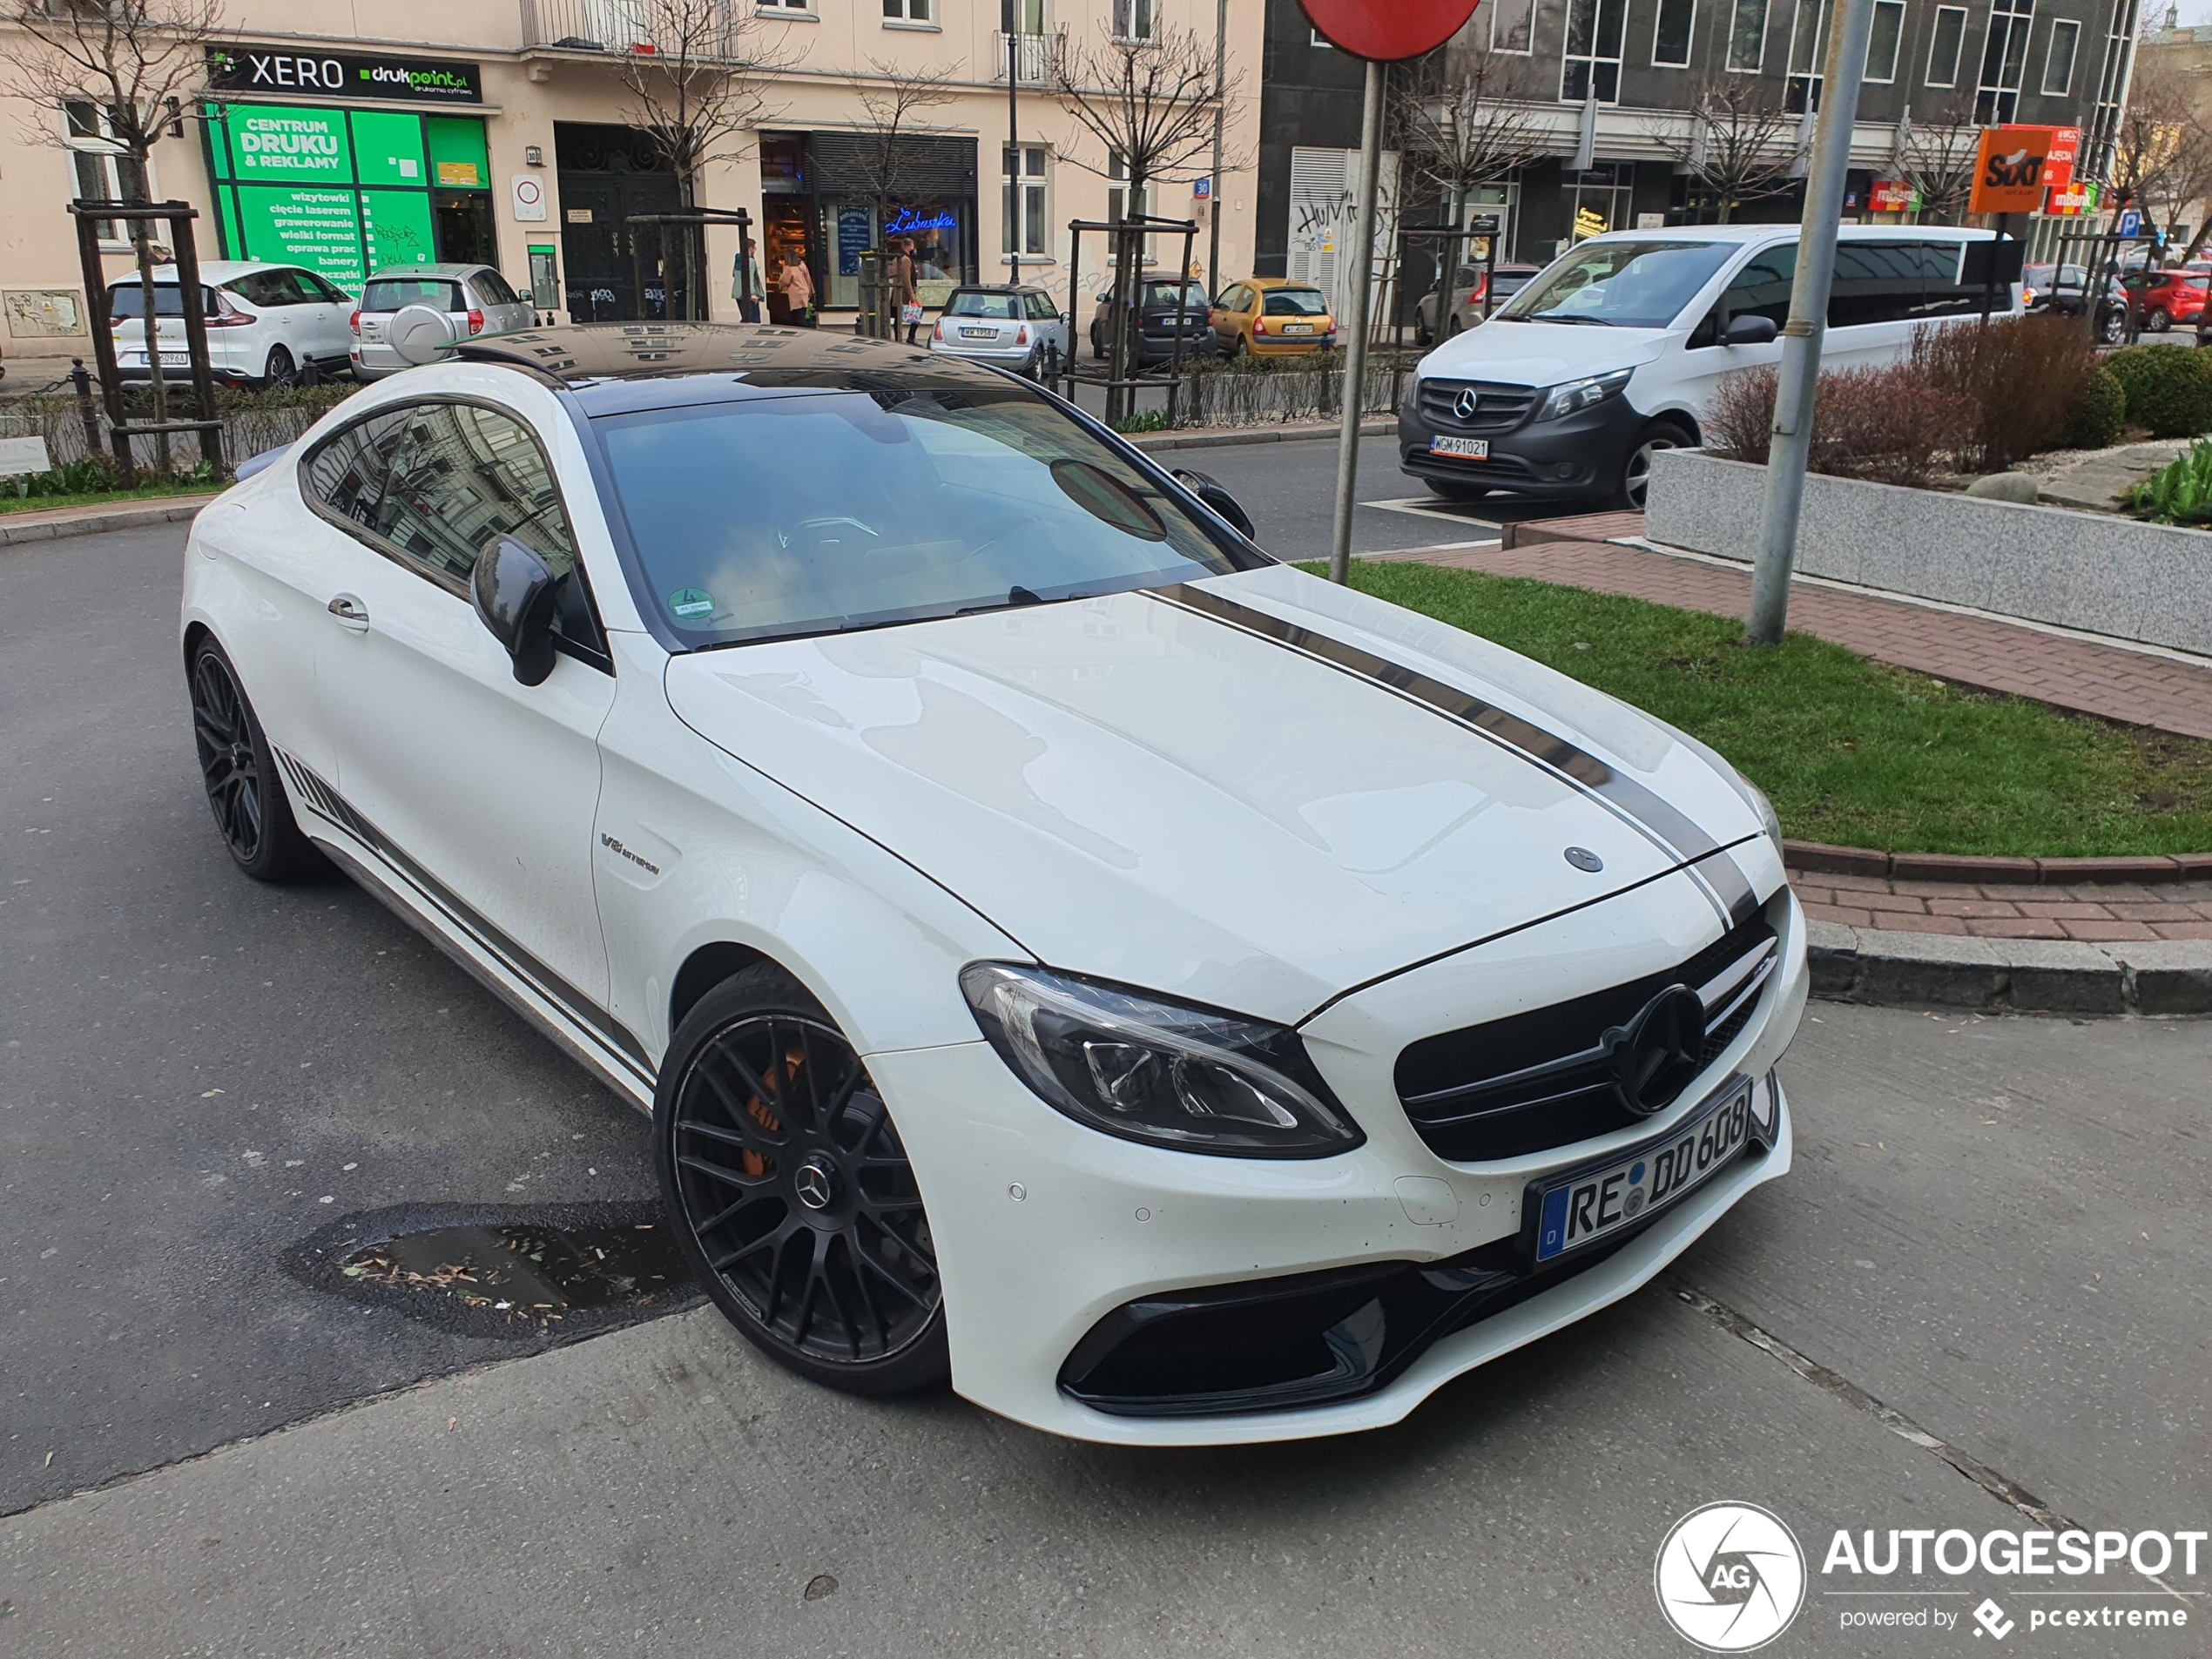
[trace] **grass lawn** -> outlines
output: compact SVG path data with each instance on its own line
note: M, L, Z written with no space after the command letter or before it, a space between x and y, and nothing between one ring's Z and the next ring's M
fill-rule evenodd
M1471 631L1662 717L1715 746L1769 794L1790 837L1898 851L2064 857L2212 850L2212 743L2128 728L2021 698L1970 691L1863 658L1837 645L1793 633L1779 649L1757 652L1742 646L1740 621L1538 582L1399 563L1354 564L1354 584L1362 590Z
M215 493L221 486L202 482L179 480L173 482L144 485L131 490L95 491L23 497L17 496L6 479L0 479L0 515L91 505L129 502L184 495L203 495Z

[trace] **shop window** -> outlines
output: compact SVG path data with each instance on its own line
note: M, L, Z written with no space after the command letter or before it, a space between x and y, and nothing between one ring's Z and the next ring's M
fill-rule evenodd
M1734 0L1729 37L1727 66L1730 71L1756 73L1762 70L1768 22L1769 0Z
M1654 67L1684 68L1689 64L1696 0L1660 0L1656 13L1651 58Z
M1011 148L1001 151L1004 176L1002 203L1002 253L1042 255L1048 253L1049 224L1046 200L1046 152L1042 146L1023 146L1018 154Z
M1627 0L1568 0L1561 93L1561 101L1580 104L1593 94L1600 104L1617 104Z
M1965 7L1945 6L1938 8L1931 37L1930 52L1925 75L1925 84L1939 89L1956 86L1968 12Z
M65 106L65 143L72 158L78 200L145 200L149 193L143 172L115 139L108 113L91 101L70 100ZM114 243L128 239L128 226L115 220L100 220L95 233L101 242Z

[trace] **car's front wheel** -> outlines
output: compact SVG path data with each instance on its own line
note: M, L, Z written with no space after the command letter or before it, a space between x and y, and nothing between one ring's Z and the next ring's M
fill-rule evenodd
M188 682L197 754L210 810L228 852L242 871L259 880L282 881L317 868L321 857L297 826L266 737L226 652L210 637L197 644L188 661Z
M1641 434L1623 462L1622 474L1612 496L1615 508L1642 512L1645 508L1654 454L1661 450L1689 447L1695 442L1689 434L1677 427L1662 423L1648 428Z
M790 1368L819 1382L860 1394L894 1394L939 1385L950 1374L941 1285L923 1198L887 1109L856 1053L817 1001L781 968L761 963L709 990L684 1018L671 1042L655 1096L656 1136L664 1195L679 1225L679 1243L712 1300L745 1337Z

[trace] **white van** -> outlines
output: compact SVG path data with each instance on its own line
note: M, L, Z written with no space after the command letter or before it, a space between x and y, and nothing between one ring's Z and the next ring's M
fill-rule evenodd
M1693 227L1601 235L1575 245L1482 325L1447 341L1420 362L1413 388L1399 414L1402 469L1447 499L1474 500L1495 491L1557 499L1595 498L1641 509L1654 449L1696 445L1716 385L1730 372L1779 361L1778 330L1786 320L1801 231L1789 224ZM1973 323L1985 304L1979 273L1967 269L1968 245L1991 240L1991 233L1945 226L1842 226L1821 362L1824 368L1870 366L1903 358L1919 325ZM2018 312L2021 299L2016 284L1997 289L1993 313Z

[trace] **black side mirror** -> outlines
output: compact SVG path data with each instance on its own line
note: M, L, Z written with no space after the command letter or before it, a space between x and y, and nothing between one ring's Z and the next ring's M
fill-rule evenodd
M1195 469L1177 469L1171 474L1211 509L1249 539L1255 538L1254 528L1249 516L1233 496L1217 480L1209 475Z
M1778 328L1771 318L1761 315L1743 315L1731 318L1723 334L1722 343L1728 346L1750 346L1770 343L1777 337Z
M474 608L488 630L511 655L515 679L525 685L536 685L549 678L555 662L554 626L559 582L537 552L513 536L501 536L487 544L475 563L470 584Z

